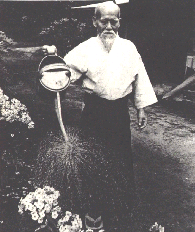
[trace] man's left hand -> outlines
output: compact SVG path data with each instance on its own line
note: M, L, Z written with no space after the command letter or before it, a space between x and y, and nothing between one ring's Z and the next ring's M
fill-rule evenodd
M143 108L142 109L138 109L137 111L138 123L140 129L142 129L146 127L147 123L147 116Z

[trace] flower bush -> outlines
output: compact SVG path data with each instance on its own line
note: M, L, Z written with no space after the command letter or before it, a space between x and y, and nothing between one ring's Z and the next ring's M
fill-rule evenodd
M63 218L59 219L57 226L59 228L59 232L70 232L68 231L74 232L81 231L82 226L82 222L79 216L80 215L74 214L70 213L72 212L66 211L65 216Z
M29 129L34 128L34 123L29 115L28 110L27 112L27 107L18 100L15 98L14 98L10 100L8 96L4 94L2 89L0 87L0 109L1 115L0 120L5 120L11 123L15 121L18 121L28 125L28 127Z
M57 200L60 195L59 191L55 191L55 189L51 187L47 186L46 185L43 189L39 188L34 191L36 192L30 192L25 198L21 198L19 204L18 208L19 208L18 212L23 215L24 211L28 211L31 215L32 220L36 221L40 224L42 224L47 219L45 215L50 214L53 219L56 219L61 211L61 207L58 206L58 200Z
M11 45L15 45L17 43L15 42L10 38L7 37L5 33L6 32L0 31L0 51L8 52L7 51L7 47Z
M150 227L149 231L152 232L164 232L164 226L163 228L160 224L159 226L157 222L155 222L155 224Z
M61 208L58 204L58 199L60 195L59 191L57 191L52 187L46 186L41 189L42 188L37 188L34 192L30 192L26 197L20 199L18 207L18 212L23 215L25 211L29 213L31 216L32 220L36 221L40 224L43 224L36 231L40 228L48 227L53 231L51 227L49 227L49 223L50 221L55 228L55 231L64 232L82 232L82 222L79 216L68 211L65 212L65 215L62 214Z

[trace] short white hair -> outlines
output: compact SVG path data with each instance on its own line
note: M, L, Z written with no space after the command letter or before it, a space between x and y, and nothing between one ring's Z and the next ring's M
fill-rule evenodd
M101 10L106 8L118 10L118 17L120 17L120 10L119 6L112 1L108 1L100 3L99 3L95 9L94 15L96 19L97 18L101 16Z

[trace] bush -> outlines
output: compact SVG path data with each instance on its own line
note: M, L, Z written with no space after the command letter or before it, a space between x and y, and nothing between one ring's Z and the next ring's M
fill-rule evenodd
M53 21L48 27L44 27L38 36L40 41L42 41L43 44L47 44L51 45L53 44L57 46L59 55L63 56L77 45L85 40L89 37L89 32L91 28L90 24L86 22L82 22L75 18L61 18L63 19Z
M15 42L10 38L7 37L5 33L6 32L0 31L0 51L7 52L8 52L7 49L9 46L14 45L17 43Z

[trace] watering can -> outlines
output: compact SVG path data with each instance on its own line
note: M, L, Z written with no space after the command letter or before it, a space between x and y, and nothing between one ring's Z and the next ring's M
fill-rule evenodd
M61 109L60 96L60 91L64 90L69 86L70 82L70 76L71 74L69 69L62 57L55 55L49 55L44 57L41 61L38 68L39 78L38 76L39 82L44 89L45 89L50 91L54 93L56 92L56 94L54 98L55 106L55 110L57 114L57 116L63 135L65 139L65 142L68 142L68 138L62 119Z
M38 68L39 76L39 80L42 86L48 90L50 91L57 92L64 90L69 86L70 82L70 71L64 60L59 56L55 55L47 55L49 56L45 56L41 61Z

